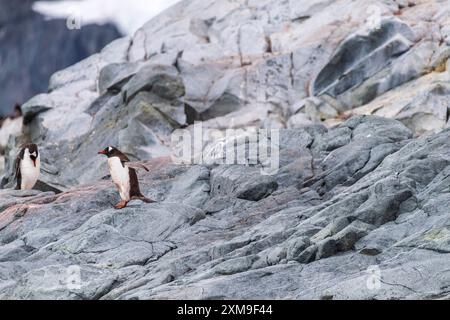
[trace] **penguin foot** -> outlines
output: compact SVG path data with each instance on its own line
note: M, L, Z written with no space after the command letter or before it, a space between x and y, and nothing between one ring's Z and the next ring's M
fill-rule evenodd
M116 209L120 210L121 209L125 208L127 206L128 202L126 201L122 201L116 205L115 208Z

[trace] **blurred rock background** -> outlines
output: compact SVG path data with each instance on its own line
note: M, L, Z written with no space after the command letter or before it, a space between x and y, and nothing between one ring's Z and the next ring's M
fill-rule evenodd
M154 1L150 7L147 1L133 0L128 2L126 10L121 1L100 1L96 0L80 1L47 1L25 0L16 1L0 0L0 82L2 86L0 93L0 173L3 169L4 159L2 155L9 137L20 133L21 126L14 109L16 105L20 106L35 95L48 90L50 76L57 71L65 68L99 51L107 44L119 37L133 32L151 17L158 13L163 9L176 1ZM67 19L72 16L80 19L81 29L69 29L67 25Z
M22 104L36 94L47 91L49 78L55 72L71 65L97 52L107 44L121 35L115 26L111 24L101 25L87 25L79 30L69 30L66 25L66 20L47 20L41 15L32 10L33 0L12 1L0 0L0 80L2 87L0 94L0 116L8 116L13 110L15 104Z

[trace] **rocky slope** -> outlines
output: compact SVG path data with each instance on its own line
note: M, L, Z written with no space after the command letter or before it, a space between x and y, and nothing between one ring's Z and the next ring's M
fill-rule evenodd
M450 132L447 128L448 108L449 1L375 1L368 9L366 1L258 1L196 0L182 2L146 24L134 37L117 40L96 55L52 76L49 93L38 95L24 105L24 134L9 140L9 153L12 158L19 143L29 140L40 143L43 162L42 182L65 192L1 190L0 195L0 298L115 299L210 298L361 299L449 298L450 279L447 270L450 236L448 207L450 202ZM204 128L219 129L257 127L279 129L280 170L272 175L262 175L259 165L175 165L168 156L173 148L171 132L182 127L191 131L195 120L202 120ZM107 175L106 162L95 154L105 145L115 145L152 168L151 173L140 173L143 193L159 201L154 204L133 203L121 212L111 208L120 199ZM219 150L224 142L205 135L205 150ZM6 173L2 184L11 186L10 174Z
M36 94L47 91L49 77L55 72L67 67L97 52L107 44L120 36L116 28L109 23L103 26L91 25L86 25L80 30L69 30L66 26L66 20L58 20L48 21L42 16L32 11L31 6L35 0L22 0L18 1L0 0L0 82L2 86L0 93L0 116L5 116L11 113L15 104L22 104Z

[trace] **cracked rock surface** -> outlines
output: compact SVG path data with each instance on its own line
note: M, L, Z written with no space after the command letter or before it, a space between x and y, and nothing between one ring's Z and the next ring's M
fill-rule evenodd
M450 131L446 130L433 136L413 139L411 131L398 121L371 116L355 117L331 130L315 131L308 128L291 130L284 133L310 141L301 156L309 158L314 178L292 179L282 174L271 176L272 184L254 168L241 166L184 166L172 164L169 158L154 159L145 163L152 169L150 173L140 174L143 193L159 201L153 205L134 202L125 210L117 211L111 207L120 200L111 181L95 182L56 195L51 192L3 190L0 194L2 209L0 218L0 298L108 299L249 298L319 299L324 297L368 299L403 298L446 298L449 279L446 274L450 234L448 221L450 161ZM78 266L82 282L80 287L67 289L67 271L74 266ZM370 290L367 285L369 269L379 267L381 284L377 290ZM298 170L291 166L299 157L285 157L286 164L279 170ZM247 183L242 183L239 178L250 177Z

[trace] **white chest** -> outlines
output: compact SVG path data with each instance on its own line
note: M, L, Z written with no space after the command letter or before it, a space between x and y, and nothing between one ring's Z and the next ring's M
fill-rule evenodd
M117 187L119 191L122 200L130 201L130 182L129 169L127 165L123 166L119 158L117 157L108 158L108 164L110 171L111 176L114 183Z
M40 171L40 154L38 156L35 163L30 159L29 152L27 155L27 149L24 155L24 159L20 161L21 183L21 190L27 190L32 189L36 183L39 177Z

